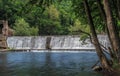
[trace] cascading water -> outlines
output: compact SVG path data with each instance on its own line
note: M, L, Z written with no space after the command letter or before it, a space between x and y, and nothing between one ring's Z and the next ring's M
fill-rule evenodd
M16 37L12 36L14 37L8 37L7 41L8 47L15 49L37 49L35 50L39 49L38 50L42 49L46 49L46 45L48 47L49 44L49 48L52 49L75 49L88 50L86 49L90 50L91 48L91 50L95 49L93 45L93 43L92 45L89 39L86 39L83 44L83 41L80 40L80 36L74 35L70 35L72 36L37 36L33 37L35 36L27 37L18 37L20 36ZM98 35L99 40L102 45L106 46L110 46L109 44L108 37L105 35ZM49 40L48 41L47 43L47 38L48 39L51 39Z
M45 49L46 41L46 37L42 36L37 36L39 37L8 37L7 41L8 47L15 49Z
M51 42L51 44L50 44L53 50L54 49L94 49L93 45L90 43L89 39L86 40L84 45L82 41L81 41L79 36L53 36Z

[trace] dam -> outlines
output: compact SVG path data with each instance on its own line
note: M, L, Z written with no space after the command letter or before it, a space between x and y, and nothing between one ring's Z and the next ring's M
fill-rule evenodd
M7 44L9 48L19 50L28 50L26 49L35 50L43 50L47 49L48 46L50 48L48 49L55 50L95 50L94 46L90 41L90 39L86 39L83 43L83 40L80 39L80 36L76 35L66 35L64 36L12 36L7 38ZM111 43L109 43L107 35L98 35L99 42L106 47L111 45L109 44Z

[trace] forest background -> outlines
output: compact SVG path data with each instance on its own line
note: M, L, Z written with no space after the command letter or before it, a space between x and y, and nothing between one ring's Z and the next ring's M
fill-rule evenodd
M88 24L88 22L86 16L84 7L81 1L73 0L75 1L69 0L48 0L49 1L45 0L0 0L0 20L8 20L9 24L9 25L13 30L14 28L14 35L24 36L28 35L28 36L32 35L36 36L37 35L67 35L76 34L76 35L80 34L80 30L82 30L89 33L90 31ZM104 34L105 31L104 24L100 15L99 9L95 9L97 8L97 4L96 1L92 0L94 1L89 1L89 3L93 11L92 16L93 14L94 20L94 21L97 33L102 34ZM120 23L119 21L117 22L119 25L120 27Z

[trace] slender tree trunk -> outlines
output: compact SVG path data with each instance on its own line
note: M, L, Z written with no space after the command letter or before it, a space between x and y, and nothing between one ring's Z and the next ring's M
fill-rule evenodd
M119 17L118 17L120 21L120 0L117 0L117 2L118 14Z
M104 22L106 23L104 24L107 24L106 19L105 10L104 12L103 6L101 2L101 0L96 0L98 5L98 7L99 9Z
M112 13L110 9L109 2L109 0L103 0L104 7L106 15L107 23L107 25L110 36L111 42L112 40L113 50L114 50L116 55L119 60L120 58L120 45L119 34L117 28L117 27L114 22L112 15Z
M97 0L98 7L100 11L101 15L105 25L107 35L108 35L109 40L112 47L113 50L113 48L112 41L110 37L110 34L108 30L107 23L106 16L103 6L101 2L101 0ZM113 53L111 51L110 47L108 47L108 51L109 49L111 56ZM113 58L112 56L111 58Z
M110 3L109 3L112 7L113 9L114 7L114 12L117 14L113 15L117 18L119 18L118 6L117 5L117 0L110 0Z
M90 8L89 10L89 6L87 0L82 1L84 2L84 5L86 13L90 27L91 32L92 34L94 46L95 46L97 54L100 60L102 67L106 69L110 69L109 63L101 48L99 43L95 29L92 18Z
M110 41L111 43L110 36L107 26L107 23L105 11L104 12L103 6L101 2L101 0L97 0L98 7L100 11L101 15L105 25L106 31Z

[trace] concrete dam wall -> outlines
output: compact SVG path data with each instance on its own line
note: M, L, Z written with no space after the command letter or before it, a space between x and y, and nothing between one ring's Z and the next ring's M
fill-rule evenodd
M77 50L90 50L88 49L93 50L95 49L93 45L93 43L92 45L89 39L86 39L84 42L84 44L82 40L80 40L80 36L74 35L70 35L72 36L16 36L8 37L7 40L8 47L12 48L13 49L29 49L33 50L33 49L37 50L46 49L54 49L52 50L57 49L61 50L65 49L68 50L66 49ZM98 35L99 40L101 44L105 46L109 46L109 44L108 37L105 35Z

